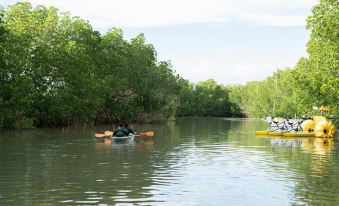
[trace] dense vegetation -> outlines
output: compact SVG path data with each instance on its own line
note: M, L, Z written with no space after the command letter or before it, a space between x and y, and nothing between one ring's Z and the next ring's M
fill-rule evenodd
M299 116L305 114L312 115L312 106L328 106L336 108L331 112L338 116L339 96L339 35L338 31L339 25L339 5L337 0L321 0L312 10L313 14L307 18L307 28L311 30L311 35L307 45L308 58L301 58L294 68L289 68L278 70L274 74L263 81L250 82L243 86L229 86L231 101L239 106L243 112L249 116L260 117L271 115L275 116L290 117Z
M155 48L151 45L146 43L142 33L129 41L123 39L122 30L113 28L103 35L93 29L88 22L78 17L73 17L67 13L61 13L54 7L37 6L34 9L30 3L17 3L7 8L0 10L0 57L0 127L5 128L28 122L37 126L67 125L81 123L106 122L112 122L124 119L132 121L144 121L154 117L165 119L173 115L177 105L177 99L180 89L177 82L182 79L173 73L170 63L157 60Z
M309 113L312 107L321 105L336 107L335 112L338 116L339 79L338 62L338 29L339 24L338 3L334 0L320 0L319 4L313 8L313 15L307 19L307 28L312 31L307 47L309 58L301 58L294 68L281 69L263 81L250 82L245 85L226 86L217 84L213 79L193 84L182 78L173 71L169 62L157 60L156 49L150 44L146 44L145 35L141 34L130 40L125 40L121 29L112 28L103 35L93 29L88 22L78 17L74 17L67 13L62 13L53 7L38 6L34 8L30 3L17 3L0 11L0 128L10 128L27 124L41 127L67 125L82 123L116 122L122 120L134 121L165 120L174 115L181 116L248 116L261 117L270 115L279 116L291 116Z
M237 104L231 102L229 96L229 90L226 86L222 85L218 85L216 81L209 79L209 80L198 82L197 84L193 84L186 81L181 83L180 102L176 115L179 116L184 116L207 117L228 117L232 116L239 117L244 116Z

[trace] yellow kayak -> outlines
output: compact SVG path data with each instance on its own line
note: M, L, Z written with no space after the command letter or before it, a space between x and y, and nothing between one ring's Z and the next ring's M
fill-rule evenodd
M315 135L315 133L313 132L290 132L286 133L283 133L283 136L286 137L314 137Z

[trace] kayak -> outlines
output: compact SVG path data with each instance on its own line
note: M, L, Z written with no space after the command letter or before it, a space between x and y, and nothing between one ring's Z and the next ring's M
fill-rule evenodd
M131 135L127 136L118 137L114 136L111 136L111 139L117 142L122 141L126 141L134 139L134 135Z
M283 136L286 137L314 137L315 135L315 133L313 132L291 132L287 133L283 133Z

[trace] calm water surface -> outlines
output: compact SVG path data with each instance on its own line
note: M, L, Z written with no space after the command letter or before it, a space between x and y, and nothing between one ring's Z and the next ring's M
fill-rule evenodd
M337 140L326 142L312 138L305 139L260 138L255 136L255 131L266 128L266 123L258 120L192 119L180 119L176 121L159 125L132 125L138 132L153 130L157 135L149 141L138 140L119 144L107 144L95 140L94 133L113 128L112 127L52 129L34 130L24 130L0 133L0 205L339 205L339 157Z

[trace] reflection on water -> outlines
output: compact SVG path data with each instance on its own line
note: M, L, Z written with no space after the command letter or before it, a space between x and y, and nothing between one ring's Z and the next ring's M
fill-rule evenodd
M93 128L29 130L0 133L0 205L111 205L128 203L142 205L298 205L336 205L339 201L339 164L338 147L335 140L324 140L316 138L285 139L281 138L255 138L255 131L266 128L265 122L253 120L210 119L183 119L159 125L131 125L138 131L155 131L156 136L146 140L137 139L124 143L97 141L94 136L95 132L107 130L109 126Z
M310 138L308 139L304 139L302 142L302 148L307 151L313 153L317 155L322 155L331 154L331 150L334 149L334 142L333 138L329 139L315 138Z
M322 155L331 154L331 152L334 148L334 142L333 138L327 139L311 137L303 138L297 138L299 137L293 138L272 137L274 136L270 137L264 137L266 138L270 138L271 140L271 144L274 146L288 147L301 148L304 152L308 152L313 154L316 155ZM258 136L258 138L263 138L259 136Z
M291 171L297 171L301 170L301 172L296 172L294 191L295 191L293 204L297 204L326 205L337 205L338 203L338 174L336 171L339 167L333 161L338 161L338 149L335 148L335 140L332 138L316 138L312 137L298 138L268 137L263 138L270 138L272 146L274 149L281 148L284 150L289 150L289 167ZM303 153L309 154L305 156Z

